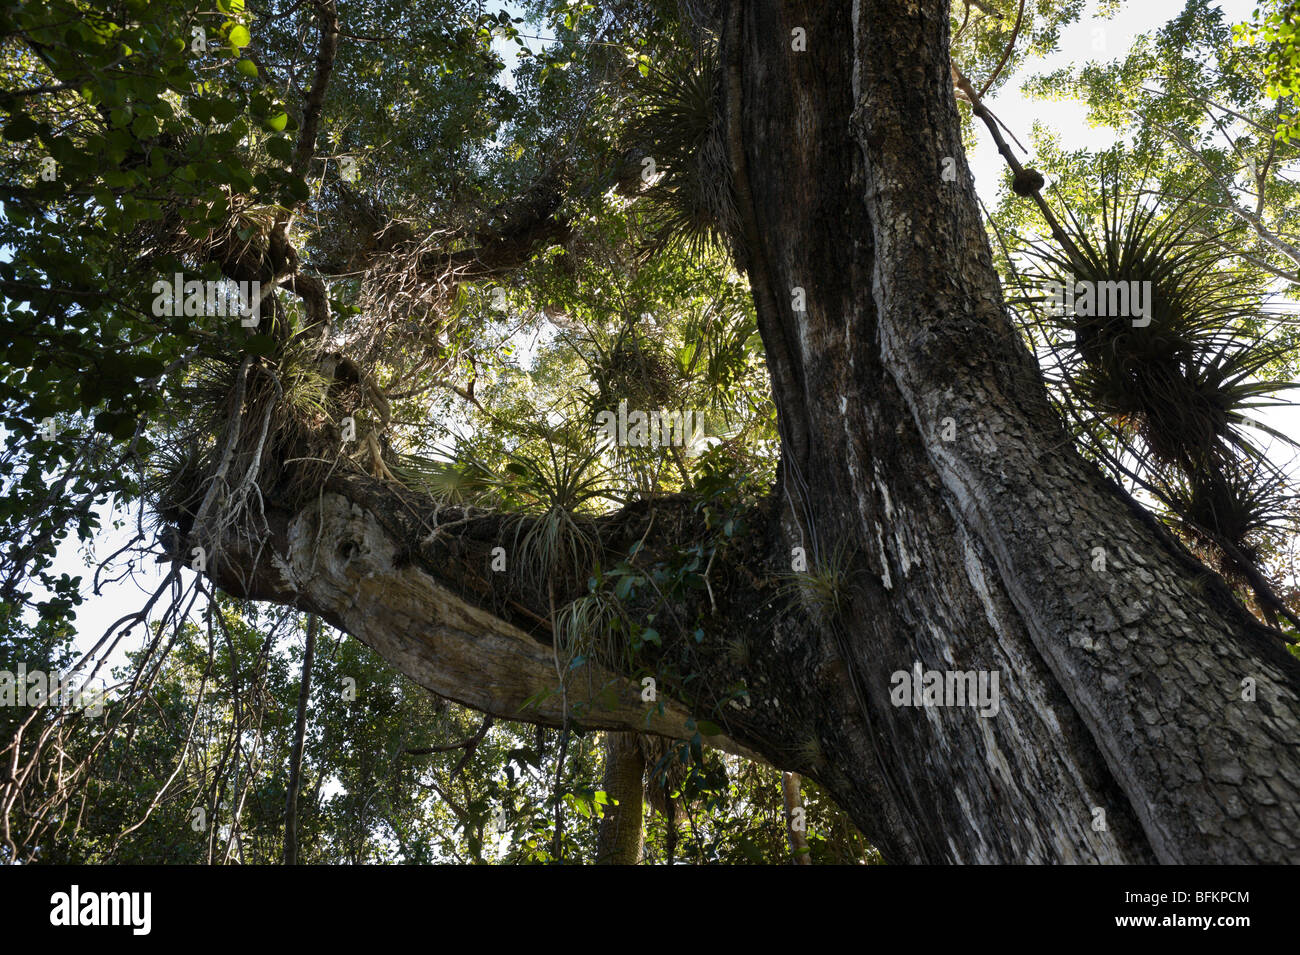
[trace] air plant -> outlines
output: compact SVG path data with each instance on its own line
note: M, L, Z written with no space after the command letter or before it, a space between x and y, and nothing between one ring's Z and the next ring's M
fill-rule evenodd
M1157 484L1158 495L1168 505L1187 536L1216 548L1235 549L1253 562L1258 556L1256 543L1291 518L1293 498L1286 473L1261 456L1242 454L1218 463L1212 467L1187 474L1172 472Z
M1045 283L1088 285L1095 289L1112 282L1146 290L1144 314L1139 322L1130 314L1079 314L1069 309L1049 311L1043 319L1062 381L1082 405L1125 424L1128 430L1140 434L1163 463L1194 467L1222 443L1249 444L1240 427L1258 425L1246 412L1259 406L1258 399L1282 386L1249 380L1280 355L1255 333L1262 319L1257 288L1243 272L1224 272L1221 251L1204 230L1206 211L1180 205L1169 211L1157 204L1123 203L1117 190L1103 191L1100 221L1095 227L1070 215L1055 245L1032 242L1029 253L1036 267L1028 276Z
M1259 551L1251 544L1284 521L1292 497L1285 476L1265 460L1260 434L1296 444L1255 417L1259 409L1289 403L1275 397L1295 383L1267 381L1268 370L1285 358L1288 350L1267 340L1261 330L1269 324L1260 289L1246 272L1228 269L1205 207L1121 199L1118 188L1103 186L1098 221L1082 222L1072 214L1055 232L1054 242L1031 242L1029 281L1092 287L1143 290L1142 314L1107 314L1108 309L1040 309L1037 326L1048 349L1060 407L1076 425L1085 453L1148 490L1169 508L1171 522L1204 551L1207 547L1228 574L1260 591L1268 588L1255 566ZM1277 602L1261 594L1261 605Z
M848 591L856 572L854 566L859 551L856 546L842 540L824 556L813 555L813 560L807 570L792 572L783 576L786 582L781 588L783 592L799 598L808 606L828 618L841 618L847 609Z
M735 221L730 169L720 125L717 90L718 70L715 51L711 49L693 60L673 62L653 68L638 85L639 106L625 133L625 138L642 157L635 172L653 169L656 178L644 193L649 209L647 224L651 237L649 251L657 252L679 243L691 254L702 254L707 246L725 244L729 224ZM653 168L644 160L653 160Z
M596 388L595 407L601 409L617 407L619 400L627 400L630 406L649 409L667 407L682 390L682 377L662 343L638 330L634 324L625 324L608 348L602 346L598 340L593 342L597 353L589 369Z

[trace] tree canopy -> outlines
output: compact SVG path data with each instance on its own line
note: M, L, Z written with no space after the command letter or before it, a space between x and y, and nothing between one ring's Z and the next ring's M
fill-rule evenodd
M93 706L1 705L0 859L47 862L374 862L591 862L609 854L605 829L631 797L612 795L615 752L631 753L645 861L702 863L881 863L882 856L823 786L788 769L825 763L813 733L782 766L730 738L726 718L759 689L734 675L753 662L727 602L761 576L769 601L819 620L842 612L874 541L809 539L777 574L753 564L774 488L791 479L753 262L726 116L730 82L721 5L703 0L310 0L0 1L0 434L0 670L48 671L101 694ZM951 60L968 150L1003 150L1010 160L984 221L1011 317L1077 450L1128 493L1293 655L1300 632L1292 439L1269 413L1287 402L1300 361L1293 303L1300 295L1300 193L1296 173L1297 3L1272 1L1243 22L1200 0L1109 61L1080 53L1067 69L1037 70L1085 5L999 0L951 5ZM280 594L255 556L283 529L271 500L307 508L341 481L404 537L398 568L434 547L479 607L536 636L554 679L528 698L538 718L503 719L475 692L435 694L329 620ZM1045 289L1073 281L1148 283L1149 327L1056 309ZM137 573L150 587L102 636L80 625L82 601ZM1046 103L1073 99L1119 141L1086 151L1065 144ZM650 714L622 751L597 711L622 693L604 673L628 679ZM1013 76L1045 105L1032 130L1003 126L995 113ZM77 541L94 557L83 577L65 569ZM808 288L775 291L799 313Z

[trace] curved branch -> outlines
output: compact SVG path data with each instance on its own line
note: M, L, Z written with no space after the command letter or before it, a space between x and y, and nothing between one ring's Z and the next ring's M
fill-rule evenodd
M297 512L267 509L271 540L230 543L209 566L208 574L223 588L245 598L277 602L313 613L365 643L417 683L439 696L494 717L558 727L566 722L586 728L647 732L683 740L694 735L689 707L660 691L655 702L642 701L642 685L590 659L569 666L567 691L570 712L566 714L556 680L551 647L525 629L530 614L494 613L474 604L410 554L407 532L421 525L421 517L399 513L404 496L379 481L351 475L356 500L330 489ZM480 542L444 541L433 534L425 550L465 558L466 549ZM709 744L750 758L763 759L750 748L724 735L705 737ZM503 525L499 514L462 520L480 527L465 538L494 534ZM493 537L482 550L486 569ZM454 566L446 574L464 573L464 567Z
M987 94L1007 63L1016 43L1022 23L1025 6L1025 0L1020 0L1016 21L1013 28L1011 37L997 65L979 92L980 99Z

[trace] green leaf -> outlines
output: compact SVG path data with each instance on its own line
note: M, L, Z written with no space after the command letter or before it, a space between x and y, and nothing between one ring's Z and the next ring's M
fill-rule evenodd
M242 25L236 25L231 30L228 38L231 45L236 49L241 49L247 46L251 40L250 32Z
M210 108L212 116L217 120L224 123L228 123L235 119L242 111L240 104L230 100L215 100L210 103Z
M236 64L237 71L248 78L255 79L258 77L258 69L251 59L240 59Z
M107 434L118 440L127 440L135 433L136 422L133 416L120 412L105 411L97 415L94 420L94 426L96 431Z
M267 139L266 146L268 154L273 158L278 160L283 163L287 164L291 161L292 153L292 146L288 140L280 137Z
M157 121L153 116L145 115L136 116L131 125L131 129L134 134L142 139L150 139L158 133L158 125Z
M250 337L245 344L245 350L251 354L261 356L267 356L273 353L275 349L275 341L270 335L264 334L258 334Z
M39 130L39 125L30 117L24 114L19 114L11 119L5 126L3 132L4 138L11 141L22 141L30 138Z

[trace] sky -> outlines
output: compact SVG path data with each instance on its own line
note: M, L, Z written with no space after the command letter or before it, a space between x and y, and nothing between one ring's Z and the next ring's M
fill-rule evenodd
M1062 32L1059 52L1028 64L984 103L1027 146L1034 122L1043 122L1059 134L1062 150L1084 148L1100 150L1120 139L1121 133L1113 128L1090 126L1085 105L1071 100L1044 101L1025 96L1021 86L1030 75L1046 73L1091 59L1104 61L1123 58L1138 35L1154 32L1182 11L1185 0L1130 0L1110 19L1098 19L1094 14L1098 3L1090 0L1085 15ZM997 187L1005 163L983 126L977 126L978 145L968 158L980 199L991 209L997 201ZM1263 408L1257 415L1267 426L1300 440L1300 407ZM1256 0L1223 0L1210 6L1222 9L1229 23L1247 22L1256 8ZM1279 464L1288 465L1293 477L1300 473L1300 462L1277 441L1261 437L1260 441Z
M1080 20L1062 32L1060 52L1027 65L985 103L1021 141L1027 143L1034 121L1043 121L1059 132L1062 148L1102 148L1116 140L1116 130L1089 127L1084 105L1067 101L1044 102L1025 97L1021 85L1028 76L1089 59L1111 59L1123 56L1137 35L1157 29L1182 10L1182 0L1129 0L1115 16L1103 21L1092 15L1098 5L1092 0ZM103 588L101 596L88 595L78 612L79 647L87 650L113 621L139 608L161 581L164 570L149 558L132 573ZM982 126L977 147L968 158L979 194L987 207L996 204L1003 162ZM88 566L75 539L63 545L54 572L82 576L87 592L93 573L93 562ZM125 544L136 517L117 512L126 523L124 530L103 530L92 543L91 553L103 557ZM1265 414L1267 422L1287 435L1300 435L1300 409L1286 409ZM1254 8L1254 0L1225 0L1221 5L1232 23L1248 19ZM510 67L514 63L513 44L498 43L497 48ZM103 524L112 526L107 513Z

